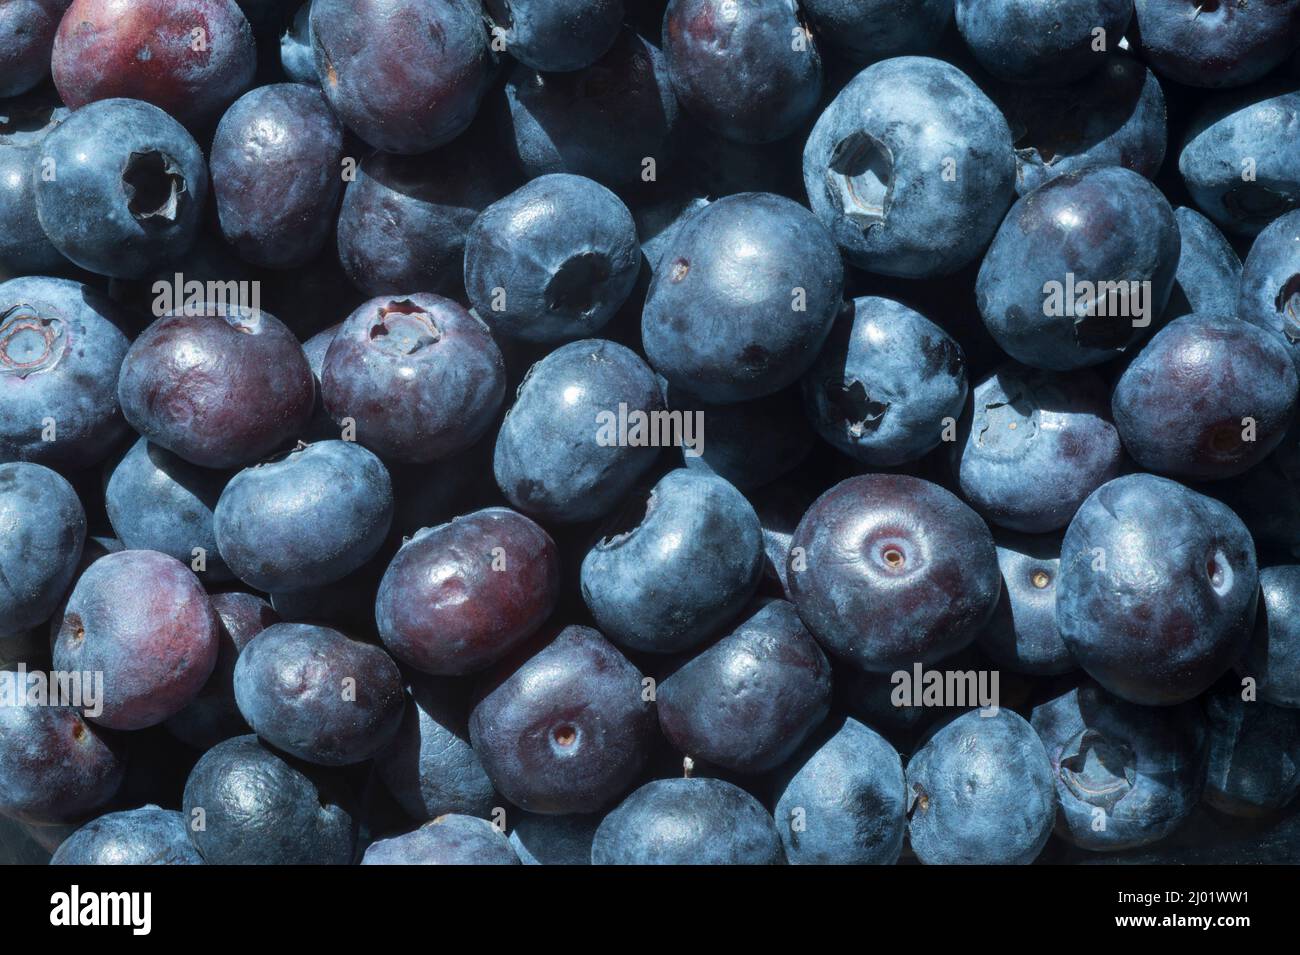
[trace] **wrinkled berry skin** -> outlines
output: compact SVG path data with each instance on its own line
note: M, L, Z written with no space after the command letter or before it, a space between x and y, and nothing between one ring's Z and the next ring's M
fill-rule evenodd
M180 812L151 805L136 809L106 814L86 824L61 844L51 859L50 865L200 865L205 863L188 836L185 817Z
M101 725L118 730L138 730L161 723L193 702L214 670L219 650L218 618L197 577L182 563L159 552L126 550L101 557L84 572L69 597L54 646L54 662L57 670L104 673L102 713L88 717Z
M49 73L51 51L61 19L71 0L15 0L0 7L0 98L12 97L26 92L40 83Z
M397 660L429 674L462 675L479 671L501 659L537 631L554 610L560 593L560 564L556 544L542 528L529 519L507 508L491 508L458 517L449 523L419 531L400 548L381 581L375 606L380 637Z
M1056 593L1060 562L1060 538L1056 536L1034 536L1004 533L996 537L997 557L1003 580L1002 595L992 620L978 639L979 647L999 665L1013 672L1044 676L1065 674L1076 666L1059 632L1056 619Z
M1199 210L1225 231L1236 235L1255 236L1280 215L1300 207L1300 154L1294 148L1296 131L1300 124L1300 90L1268 96L1253 90L1210 100L1195 117L1178 159L1178 169ZM1255 175L1246 180L1242 174L1246 162Z
M242 471L229 481L218 502L213 522L219 549L231 570L247 584L265 592L291 592L336 582L366 563L381 546L391 525L393 513L392 481L380 460L355 443L333 440L309 445L281 459Z
M1007 215L982 262L976 284L977 305L988 331L1013 359L1035 367L1063 371L1098 364L1119 355L1136 343L1165 308L1175 279L1180 247L1178 225L1169 203L1155 186L1133 171L1119 167L1099 167L1056 177L1018 200ZM1096 293L1096 308L1084 298L1088 283L1119 283L1119 296Z
M375 842L366 849L360 865L454 865L520 865L520 861L506 837L488 820L460 814L447 814L438 817L413 832Z
M56 609L76 574L86 537L86 515L74 488L60 475L44 466L28 463L0 463L0 528L4 529L0 545L0 638L17 636L47 620Z
M76 282L55 278L25 277L0 284L0 461L26 460L69 471L93 465L102 460L128 431L118 403L116 379L130 343L123 331L126 315L107 296ZM47 418L54 419L54 440L45 440Z
M1041 533L1065 527L1085 498L1105 482L1119 475L1124 460L1118 431L1112 422L1105 384L1094 374L1083 370L1064 375L1007 362L975 387L970 407L961 420L951 456L961 493L991 524L1028 533Z
M907 826L904 772L898 752L879 734L856 720L845 718L829 738L811 742L795 761L796 767L779 791L775 812L776 825L789 863L808 865L893 865L901 854Z
M287 83L260 87L242 96L222 117L211 151L210 172L223 236L249 263L266 268L291 268L306 265L323 249L332 232L342 186L343 129L317 88Z
M599 414L618 416L621 404L632 412L652 413L663 410L663 398L653 373L631 349L609 341L591 339L560 346L531 368L519 389L517 400L502 422L494 449L494 474L501 491L515 508L544 521L573 522L595 519L611 511L655 461L659 448L600 443Z
M1255 700L1243 700L1241 685L1226 680L1224 685L1207 695L1204 704L1209 726L1207 765L1204 799L1207 805L1229 815L1249 818L1267 816L1289 805L1300 791L1300 711Z
M1238 313L1238 304L1242 283L1243 265L1235 250L1214 224L1198 212L1186 207L1178 207L1174 210L1180 233L1181 249L1174 289L1165 314L1175 317L1194 312L1213 315L1234 315L1249 321L1253 320L1243 311Z
M142 436L200 467L230 469L249 465L273 453L297 436L310 419L315 399L314 378L300 344L291 331L268 312L210 305L157 319L133 343L123 363L117 392L125 418Z
M793 604L774 600L717 642L678 668L658 687L656 708L665 737L682 753L740 773L753 774L775 769L789 758L827 717L830 708L831 670L825 655L801 622Z
M966 365L962 349L945 331L919 313L889 298L865 297L855 299L835 325L816 363L802 381L808 415L820 435L836 449L871 467L890 467L917 459L941 444L945 425L960 417L968 392Z
M234 691L239 710L257 735L286 753L319 765L343 766L369 759L388 744L400 725L405 701L398 667L381 649L352 639L328 627L279 622L262 630L240 653L234 671Z
M832 237L808 210L785 197L764 193L744 193L720 199L690 218L674 236L651 283L642 316L642 340L649 362L670 382L706 400L720 403L744 401L771 394L794 383L813 364L841 307L844 269ZM729 316L725 324L717 321L720 314Z
M850 61L863 64L894 56L929 52L938 42L953 17L953 0L804 0L799 5L816 33L819 43L827 44Z
M756 591L763 569L762 528L752 506L733 485L717 477L678 468L664 476L650 492L642 521L631 530L601 539L587 554L581 565L582 596L601 630L623 648L658 653L671 653L693 648L737 616Z
M616 195L592 180L567 174L541 176L488 207L473 223L466 237L464 268L465 290L476 311L500 335L535 342L552 342L590 336L606 325L631 294L641 266L641 252L632 215Z
M592 865L779 865L784 863L782 845L772 817L754 797L731 783L711 778L678 778L651 781L631 794L599 824L592 846Z
M944 658L970 644L991 618L999 598L1001 583L993 537L979 516L944 488L910 476L877 474L855 477L841 482L822 495L805 514L791 540L791 551L801 547L803 569L791 568L789 588L803 621L826 649L863 670L883 673Z
M624 0L485 0L484 9L495 35L499 35L508 53L516 60L534 69L545 72L565 72L579 70L598 60L611 46L620 30L624 15Z
M307 0L296 11L290 23L281 36L280 41L280 62L284 73L291 82L321 86L321 80L316 71L314 55L312 47L309 17L313 0Z
M190 830L190 838L208 865L346 865L352 862L356 841L356 826L350 799L340 780L328 771L286 759L249 734L221 742L205 753L192 770L184 788L183 812L186 819L193 819L195 809L203 809L205 827L202 831Z
M791 135L813 116L822 92L823 74L821 58L810 31L803 22L797 4L784 0L670 0L664 17L662 43L673 88L684 108L710 129L736 142L754 144L771 142Z
M472 710L469 725L471 743L495 787L514 804L533 813L558 814L594 812L616 800L637 777L648 757L656 732L653 706L643 697L642 674L594 629L571 625L560 632L551 643L513 669L509 661L487 679Z
M1182 0L1134 0L1137 48L1144 60L1163 76L1189 86L1216 88L1240 86L1261 78L1288 57L1300 42L1300 6L1292 0L1260 0L1246 4L1228 2L1193 5L1194 16Z
M207 168L198 145L185 129L161 109L137 100L107 99L79 108L41 142L39 162L58 171L55 177L35 176L38 219L52 244L71 261L89 271L116 278L141 278L186 252L195 239L209 185Z
M1230 306L1220 314L1234 314L1239 318L1269 332L1275 341L1283 345L1300 373L1300 209L1280 217L1262 231L1252 244L1241 272L1240 289L1235 310Z
M234 670L239 655L253 638L280 619L267 601L253 594L238 592L222 592L211 595L210 602L218 618L218 652L216 665L208 682L189 705L165 722L166 729L179 740L200 751L205 751L223 740L248 733L249 728L236 703L234 688Z
M1107 37L1122 37L1133 14L1133 0L1069 0L1063 3L1046 4L1028 0L955 0L954 15L957 29L981 66L1000 79L1020 83L1065 83L1084 78L1104 63L1105 53L1094 50L1095 30L1103 30Z
M596 831L603 817L599 814L552 816L518 812L513 815L513 828L509 837L510 844L524 865L591 865L591 851Z
M1028 865L1039 855L1052 831L1057 812L1052 767L1042 743L1027 721L1010 710L1002 709L989 718L973 710L945 725L909 760L906 773L910 844L922 864L979 864Z
M192 566L196 549L201 549L206 566L201 572L204 581L227 581L232 575L220 555L213 528L213 512L230 474L194 465L141 437L106 473L105 504L114 532L127 549L158 551Z
M350 280L365 296L403 296L414 290L454 295L461 284L466 233L478 214L500 195L490 171L465 147L455 142L427 156L410 157L376 151L360 161L354 180L347 184L338 223L338 250L341 263Z
M1226 506L1167 479L1144 473L1114 479L1095 491L1081 506L1064 536L1057 594L1058 627L1075 660L1108 691L1132 702L1150 706L1171 705L1188 700L1205 690L1238 659L1248 643L1255 617L1258 582L1254 546L1244 525Z
M1214 480L1237 476L1262 461L1281 441L1293 419L1298 385L1295 365L1281 337L1232 317L1194 314L1178 319L1159 331L1145 346L1116 383L1112 404L1115 423L1127 451L1143 469L1184 479Z
M1034 708L1031 719L1051 761L1058 802L1057 832L1080 848L1096 851L1113 851L1154 843L1173 832L1195 809L1203 788L1206 725L1197 707L1191 704L1157 709L1139 706L1117 698L1088 680L1084 684Z
M451 456L472 446L491 426L504 399L506 384L503 358L485 324L454 301L432 294L422 293L399 299L377 298L365 303L344 321L329 348L320 378L325 407L337 423L348 417L355 422L357 440L387 460L409 463L427 463Z
M1262 598L1253 638L1240 666L1241 673L1255 679L1259 699L1277 706L1300 708L1300 565L1284 565L1261 569L1259 574Z
M487 35L479 4L470 0L448 0L434 5L418 0L313 0L309 20L316 65L326 97L343 123L376 149L405 154L426 153L452 140L466 128L474 116L491 77Z
M66 104L75 110L95 101L117 98L141 100L159 107L188 126L199 127L217 118L223 110L252 84L257 63L252 28L234 0L72 0L54 42L52 64L55 85ZM196 44L195 30L202 30L202 44Z
M967 76L946 62L924 57L896 57L868 67L847 84L819 117L803 149L803 177L810 205L854 265L874 273L913 278L950 274L976 258L992 236L1014 196L1015 163L1010 130L1000 111ZM961 173L947 182L938 172L955 161Z
M70 707L18 705L8 700L0 705L0 757L6 770L0 777L0 814L35 824L76 822L111 800L123 782L127 755L120 738L104 734Z
M668 140L678 121L679 108L671 86L664 57L658 48L628 28L623 29L608 52L592 65L572 73L542 74L519 63L508 73L500 116L503 144L521 170L530 179L546 174L567 173L585 176L611 187L639 182L645 170L644 160L654 158L656 170L669 162Z
M450 681L421 681L412 684L401 724L390 744L375 756L375 768L380 778L404 811L414 819L426 821L451 812L488 817L497 801L494 789L468 739L467 710Z

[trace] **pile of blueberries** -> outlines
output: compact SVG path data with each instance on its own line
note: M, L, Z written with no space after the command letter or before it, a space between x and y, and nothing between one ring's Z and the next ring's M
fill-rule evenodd
M0 3L0 858L74 864L1020 863L1128 859L1300 859L1300 573L1300 0L247 0L12 0Z

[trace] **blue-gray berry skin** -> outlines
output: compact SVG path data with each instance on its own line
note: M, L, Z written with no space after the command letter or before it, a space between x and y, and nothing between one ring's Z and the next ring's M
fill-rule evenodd
M0 237L0 275L41 274L59 270L67 265L67 261L50 242L40 224L36 203L36 177L39 152L33 143L20 144L9 141L0 133L0 219L6 223L4 235ZM0 104L0 125L4 118L4 107Z
M520 861L506 837L488 820L465 815L447 814L432 820L413 832L373 843L367 848L361 861L363 865L520 865Z
M1276 706L1255 698L1243 699L1243 685L1235 680L1226 680L1205 698L1204 705L1209 727L1205 802L1220 812L1239 817L1265 817L1288 806L1300 791L1300 709Z
M1204 778L1206 728L1204 718L1195 704L1156 708L1129 703L1109 693L1090 680L1034 708L1031 721L1051 760L1058 801L1057 833L1084 850L1113 851L1151 844L1168 836L1189 817L1200 799Z
M1227 506L1167 479L1147 474L1132 474L1108 482L1088 497L1072 520L1064 538L1057 595L1058 626L1071 653L1086 672L1113 694L1142 705L1174 705L1199 695L1237 661L1249 641L1256 615L1258 579L1255 549L1247 528Z
M717 477L679 468L669 473L651 490L642 522L630 530L601 539L585 556L581 570L582 594L598 625L616 643L629 649L660 653L678 652L698 645L739 613L756 591L762 572L763 547L761 526L752 506L733 485Z
M1002 594L993 618L978 640L979 646L999 665L1013 672L1042 676L1060 675L1075 669L1076 665L1059 632L1056 616L1056 596L1059 576L1061 539L1060 535L1027 535L1003 532L996 536L998 560L1003 579Z
M953 15L953 0L803 0L799 5L821 42L835 50L839 55L853 62L865 64L897 55L928 53L938 44Z
M1260 572L1261 600L1254 634L1248 649L1239 666L1241 673L1255 681L1259 699L1278 706L1300 708L1300 565L1289 564L1264 568Z
M597 828L604 818L603 814L543 815L516 811L513 815L513 828L509 837L510 843L524 865L591 865L592 846Z
M280 58L281 66L285 74L291 82L320 86L320 78L316 70L310 35L309 18L311 7L311 0L306 0L296 11L291 22L282 35L280 41Z
M0 464L0 527L5 528L0 545L0 637L14 637L42 623L53 614L76 574L86 536L86 515L74 488L59 474L41 465L20 462Z
M1012 82L1057 84L1081 79L1099 68L1105 60L1105 51L1123 35L1133 14L1132 0L1069 0L1063 3L1045 4L1032 0L956 0L954 11L956 27L982 67L999 78ZM1098 31L1107 42L1098 50Z
M1188 207L1178 206L1174 211L1180 232L1181 250L1176 276L1175 286L1166 309L1166 314L1175 318L1194 312L1216 315L1232 315L1251 321L1246 315L1238 312L1238 302L1242 287L1243 267L1241 260L1232 246L1215 225L1202 214Z
M204 860L190 840L186 826L186 818L181 812L150 805L136 809L106 814L95 819L80 828L59 846L51 860L50 865L203 865Z
M1300 372L1300 209L1279 217L1258 235L1252 245L1240 273L1239 296L1219 314L1231 314L1268 332L1284 347Z
M791 864L890 865L899 860L907 828L906 795L903 769L899 754L879 733L848 717L828 739L811 743L794 763L798 765L779 792L774 816L787 859Z
M544 72L569 72L588 67L606 53L619 33L624 17L624 0L484 0L484 11L494 36L501 41L512 58L534 69Z
M28 0L28 2L7 4L0 12L0 98L16 96L33 88L49 75L51 50L63 15L72 0Z
M592 847L593 865L777 865L785 863L781 841L772 817L755 798L731 783L709 778L683 778L651 781L635 791L605 817L597 830Z
M896 57L868 67L845 86L817 120L803 150L803 177L811 208L827 227L852 263L870 272L914 279L953 273L977 257L992 236L1014 196L1015 166L1011 133L1002 114L965 74L952 65L928 57Z
M1040 739L1027 721L1010 710L1002 709L991 717L972 710L938 730L907 764L906 775L910 845L923 864L982 864L1027 865L1035 860L1051 835L1057 812L1051 763Z
M79 822L114 798L125 778L128 754L125 740L119 735L99 730L72 707L20 705L7 701L0 705L0 759L6 770L0 777L0 813L17 821L41 825Z
M1234 3L1197 6L1192 16L1180 0L1134 0L1136 48L1145 61L1164 77L1189 86L1215 88L1240 86L1258 80L1285 60L1300 42L1300 7L1289 0L1262 0L1244 5Z

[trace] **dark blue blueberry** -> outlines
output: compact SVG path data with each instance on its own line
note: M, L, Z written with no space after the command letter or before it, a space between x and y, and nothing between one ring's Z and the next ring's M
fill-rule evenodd
M190 838L208 865L347 865L352 861L356 843L356 828L350 796L341 780L323 769L283 758L250 734L221 742L206 752L194 767L184 787L183 812L189 822Z
M0 706L0 765L5 766L0 778L0 814L36 824L77 822L101 807L114 797L124 780L127 753L119 737L103 734L71 707L23 705L7 698Z
M509 837L510 844L524 865L591 865L592 846L597 829L604 817L600 814L566 815L556 816L517 812L513 814L513 828Z
M1058 630L1056 615L1056 594L1060 560L1060 538L1055 536L1032 536L1004 532L995 538L999 565L1003 579L1002 595L992 620L979 638L979 645L997 664L1014 672L1038 675L1059 675L1073 670L1076 665Z
M896 301L877 297L861 297L838 319L819 358L802 382L809 417L822 437L840 451L873 468L895 466L921 457L941 444L946 429L952 429L963 409L968 388L965 358L959 345L942 329L917 312Z
M1241 672L1255 681L1259 699L1277 706L1300 708L1300 565L1284 565L1264 568L1259 573L1262 597L1254 636L1239 666Z
M618 798L636 778L647 761L656 732L655 716L640 672L594 629L571 625L560 632L548 645L523 661L510 660L488 677L471 712L469 729L472 746L497 789L514 804L528 811L549 814L587 813L602 809Z
M280 60L283 71L290 81L297 83L320 85L321 81L316 69L310 34L309 18L312 4L311 0L301 3L280 39Z
M851 61L864 64L893 56L929 52L938 43L953 16L953 0L802 0L799 5L817 36L818 40Z
M815 740L800 755L778 795L775 817L787 860L792 864L821 865L893 865L899 858L907 828L906 795L903 768L898 752L882 737L858 721L845 718L828 738Z
M729 782L709 778L659 779L640 787L607 815L598 828L592 846L593 865L779 865L785 862L781 841L771 815L755 798Z
M957 29L981 66L1000 79L1021 83L1059 84L1079 80L1100 67L1111 44L1120 42L1133 14L1133 0L1070 0L1047 4L1034 0L955 0L954 12Z
M36 274L58 270L69 264L46 237L38 216L36 199L39 153L38 144L68 112L33 94L20 100L0 103L0 220L7 224L0 237L0 279L16 274Z
M112 99L96 102L77 110L43 140L35 173L38 218L50 241L65 257L90 272L121 278L141 277L185 252L195 239L209 185L207 168L200 148L180 124L155 106L136 100Z
M1212 315L1236 315L1242 280L1242 262L1233 247L1213 223L1193 209L1181 206L1174 209L1180 232L1181 250L1174 287L1166 312L1174 318L1193 312Z
M620 439L615 423L627 416L647 416L663 411L663 399L654 374L636 354L622 345L598 339L575 342L558 348L530 369L498 433L493 464L496 482L513 506L542 520L570 522L595 519L610 512L654 463L660 448L649 444L648 424L635 433L647 443L634 445ZM634 437L632 417L627 417L629 439Z
M1051 835L1057 812L1052 767L1042 743L1027 721L1010 710L1000 709L992 717L973 710L940 728L909 761L906 770L909 841L912 849L923 864L975 864L1026 865L1035 860Z
M0 544L0 638L16 636L44 622L54 613L76 574L86 537L86 513L73 487L60 475L42 466L28 463L0 463Z
M878 474L849 478L824 493L805 514L791 540L789 587L803 621L826 649L864 670L886 672L939 660L968 646L989 621L999 600L1001 581L993 537L979 516L947 490L915 477Z
M1110 481L1088 497L1072 520L1064 538L1057 592L1058 627L1075 660L1107 690L1129 701L1145 705L1169 705L1185 701L1204 691L1238 659L1248 643L1255 618L1258 582L1254 545L1244 525L1226 506L1167 479L1137 473Z
M0 7L0 97L11 97L25 92L40 83L49 74L51 51L62 16L72 0L18 0Z
M202 865L203 860L189 838L185 817L179 812L150 805L136 809L111 813L99 817L79 829L58 847L50 864L59 865Z
M1300 372L1300 209L1280 217L1261 232L1253 242L1240 275L1240 295L1218 314L1234 315L1269 332L1284 346Z
M925 57L896 57L867 68L847 84L818 118L803 150L803 178L811 206L854 265L875 273L915 278L949 274L975 259L991 238L1014 196L1015 164L1010 130L1000 111L965 74L945 62Z
M1291 0L1259 0L1245 4L1223 0L1206 0L1189 6L1186 0L1134 0L1136 47L1145 61L1163 76L1189 86L1218 88L1243 85L1259 79L1284 61L1300 43L1300 7Z
M1094 373L1080 370L1067 375L1006 363L975 387L969 412L964 415L951 455L961 493L993 524L1032 534L1064 528L1088 494L1120 473L1123 457L1118 431L1112 423L1106 386Z
M1143 707L1114 697L1089 680L1080 686L1034 708L1031 721L1051 759L1059 808L1057 830L1065 839L1082 848L1097 851L1112 851L1150 844L1168 836L1190 816L1201 795L1204 767L1205 722L1194 704L1162 708Z
M793 604L774 600L760 609L730 633L682 665L658 686L657 709L664 736L681 753L739 773L754 774L774 769L789 758L818 727L830 712L831 666L799 618Z
M324 441L298 449L283 458L239 472L223 490L215 512L214 526L219 551L232 571L251 586L267 592L301 590L338 581L367 562L381 546L390 528L393 512L391 481L383 464L369 451L349 441Z
M771 394L795 382L812 365L842 304L843 267L832 237L807 209L784 197L762 193L747 193L722 198L688 219L668 244L649 290L642 317L642 338L648 360L670 383L713 403L739 402Z
M756 592L763 569L762 528L752 506L733 485L715 476L678 468L664 476L649 493L641 520L631 528L601 539L587 554L582 563L581 580L583 598L600 628L615 642L630 649L668 654L694 647L735 618Z
M438 817L413 832L372 843L365 852L361 865L519 865L520 861L507 839L493 824L485 819L459 814L447 814Z
M1243 698L1241 687L1230 681L1206 697L1205 708L1209 723L1207 767L1204 798L1208 805L1228 815L1246 817L1266 816L1287 807L1300 792L1300 710Z
M610 48L620 30L624 12L624 0L484 0L484 8L495 43L503 44L505 50L515 59L529 67L544 72L563 72L579 70L592 64Z

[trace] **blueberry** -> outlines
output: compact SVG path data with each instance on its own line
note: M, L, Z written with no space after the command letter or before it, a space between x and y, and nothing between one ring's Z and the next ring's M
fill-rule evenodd
M519 865L520 861L504 835L490 821L465 815L447 814L430 821L417 830L400 836L374 842L365 852L361 865Z
M1239 297L1218 314L1232 314L1267 331L1284 346L1300 372L1300 209L1280 217L1263 230L1253 242L1240 275Z
M1281 442L1294 414L1298 384L1295 365L1281 337L1231 317L1194 314L1175 320L1156 334L1124 372L1113 392L1113 416L1126 450L1145 469L1176 477L1207 480L1235 477L1261 461Z
M773 393L795 382L813 363L841 306L843 267L832 237L807 209L784 197L761 193L747 193L721 198L690 218L675 235L650 286L642 317L642 339L648 360L669 382L711 402L740 402ZM725 314L728 321L719 324L718 315Z
M1251 320L1237 311L1242 281L1242 263L1235 250L1214 224L1195 210L1185 207L1178 207L1174 210L1180 231L1181 249L1174 289L1166 313L1175 317L1194 312L1213 315L1234 315Z
M1284 565L1264 568L1260 571L1261 601L1254 636L1239 666L1240 671L1255 681L1259 699L1277 706L1300 708L1300 565Z
M0 11L0 97L16 96L39 84L49 73L51 51L61 19L71 0L19 0L5 5Z
M624 11L624 0L484 0L484 8L494 37L513 58L531 68L545 72L564 72L582 69L599 59L611 46L620 30Z
M321 388L326 409L338 423L354 422L357 441L386 458L407 463L426 463L454 455L476 443L493 422L505 396L505 371L502 356L483 322L452 300L423 293L399 299L377 298L364 304L346 319L329 348L321 374Z
M510 844L524 865L590 865L595 834L603 816L599 814L571 815L542 815L520 812L513 815L514 825L509 837Z
M74 489L62 476L40 465L25 463L0 463L0 528L5 529L0 541L0 638L13 637L44 622L56 609L75 575L86 537L86 515Z
M824 43L848 60L863 64L898 55L929 52L939 41L953 17L953 0L801 0L799 5L817 35L819 43Z
M1200 797L1204 775L1205 721L1193 704L1156 709L1129 703L1088 682L1034 708L1031 721L1051 760L1059 804L1058 832L1075 845L1092 851L1112 851L1150 844L1168 836L1190 816Z
M632 215L617 196L593 180L567 174L543 175L489 206L475 220L466 237L464 268L465 289L476 310L499 335L536 342L552 342L589 336L607 324L632 292L642 260Z
M760 609L730 633L685 663L662 682L657 693L657 711L665 737L682 753L740 773L755 774L774 769L790 757L825 719L830 708L831 668L818 645L803 626L792 604L775 600Z
M898 57L875 64L855 76L830 103L815 124L803 150L803 178L811 207L855 266L875 273L913 278L950 274L976 258L994 233L1014 195L1015 165L1010 131L1001 113L964 73L944 62L926 57Z
M1206 803L1219 811L1233 816L1252 817L1264 816L1287 807L1300 792L1300 711L1253 699L1245 700L1240 687L1230 682L1206 697L1205 708L1209 724L1207 770L1204 799Z
M641 521L630 529L602 538L587 554L582 563L581 582L583 598L600 628L616 643L630 649L669 654L696 646L737 616L756 591L762 571L763 547L761 526L751 504L730 484L717 477L679 468L666 474L650 491Z
M620 436L606 434L601 421L620 417L620 411L648 416L663 410L663 399L653 373L637 355L622 345L598 339L574 342L556 349L530 369L496 437L494 471L497 484L514 507L546 521L589 521L610 512L655 461L659 447L601 440Z
M257 88L241 97L223 116L216 133L210 159L212 186L223 236L249 263L270 268L289 268L307 264L322 250L332 231L342 184L343 129L318 89L300 84L276 84Z
M221 742L205 753L192 770L184 788L183 814L190 823L190 838L208 865L348 865L352 860L356 842L356 823L351 799L342 782L328 771L291 761L275 753L254 736L246 735ZM201 829L192 823L198 817L204 821Z
M1105 59L1105 45L1112 36L1117 43L1124 33L1133 14L1132 0L1068 0L1062 3L1045 4L1032 0L956 0L954 10L956 27L982 67L1001 79L1014 82L1059 84L1081 79L1099 68ZM1103 46L1098 50L1099 31Z
M840 720L832 735L809 744L795 761L779 792L775 816L786 857L791 864L890 865L899 860L907 827L906 798L903 768L898 752L881 736L855 719Z
M57 636L53 656L56 670L103 674L104 694L101 713L88 713L89 718L108 728L134 731L160 723L184 709L199 695L215 668L219 649L218 618L197 577L178 560L154 551L126 550L101 557L84 572L71 592Z
M297 436L310 419L315 399L313 376L299 342L284 324L268 312L215 304L190 307L156 320L132 345L122 365L117 392L126 420L144 437L200 467L229 469L249 465L277 451Z
M390 477L380 460L357 444L341 441L323 441L290 453L287 457L239 472L223 490L215 512L214 527L219 551L233 572L251 586L267 592L301 590L338 581L367 562L382 545L392 521L393 503Z
M1056 617L1056 593L1059 574L1061 542L1058 536L1034 536L1005 533L995 537L999 565L1003 579L1002 595L991 622L978 639L979 646L999 665L1014 672L1038 675L1059 675L1073 670L1076 665L1059 632Z
M32 117L26 106L7 110L7 104L0 100L0 220L6 223L4 234L0 236L0 278L13 274L35 274L60 270L69 263L50 242L40 224L36 201L39 152L37 145L49 130L40 126L34 131L25 129ZM38 112L40 107L32 106L32 112Z
M99 463L128 431L118 403L116 379L130 343L123 331L127 317L108 297L84 285L64 279L33 277L13 279L0 285L0 454L0 460L24 460L64 469L75 469Z
M1129 701L1145 705L1170 705L1188 700L1205 690L1237 660L1248 643L1255 617L1258 582L1254 546L1244 525L1226 506L1167 479L1137 473L1110 481L1091 494L1073 518L1064 538L1057 592L1057 621L1062 635L1075 660L1107 690Z
M379 588L376 609L379 632L390 652L405 664L432 674L459 675L481 670L504 657L537 631L555 609L560 589L560 563L555 543L539 525L507 508L492 508L459 517L438 527L422 529L404 544L392 561Z
M1052 766L1042 744L1028 722L1010 710L1002 709L991 717L973 710L940 728L908 762L906 773L909 843L922 863L1024 865L1035 861L1051 834L1057 811Z
M280 38L280 59L282 70L291 82L320 86L321 80L316 70L310 32L309 17L313 0L308 0L300 5Z
M592 846L593 865L778 865L784 862L782 845L773 819L758 801L743 790L725 781L703 778L657 780L640 787L604 818L597 831Z
M965 359L961 347L942 329L917 312L894 300L876 297L854 298L851 308L836 323L819 358L802 382L808 415L823 438L840 451L872 467L895 466L921 457L942 443L945 428L954 425L965 403L968 385Z
M345 125L376 149L406 154L425 153L455 139L472 121L490 79L490 57L480 4L474 0L450 0L435 5L415 0L313 0L309 21L316 66L327 99Z
M38 824L76 822L112 800L124 780L127 753L121 738L101 732L70 707L21 705L9 699L0 704L0 761L6 769L0 776L0 814Z
M137 809L109 813L93 820L80 828L58 847L50 864L55 865L201 865L204 861L188 837L185 818L180 812L149 805Z
M34 170L38 218L51 243L68 259L91 272L121 278L139 278L185 252L195 239L209 184L207 168L198 145L179 123L157 107L135 99L106 99L79 108L41 142L38 168Z
M1290 0L1265 0L1247 5L1219 0L1209 0L1196 4L1190 14L1185 0L1134 0L1137 48L1144 59L1164 76L1189 86L1218 88L1244 85L1258 79L1283 62L1300 42L1300 7Z
M970 411L964 415L950 455L962 494L993 524L1022 532L1039 533L1064 528L1088 494L1119 474L1124 459L1118 433L1111 420L1105 385L1097 376L1084 370L1062 375L1008 362L975 386Z
M507 799L524 810L548 814L586 813L602 809L620 796L634 780L646 762L655 733L653 706L646 700L641 673L595 630L573 625L562 630L549 644L522 662L509 661L488 677L470 714L470 739L490 779Z
M878 474L849 478L824 493L805 514L791 540L789 587L802 619L824 648L862 669L881 673L941 659L969 645L989 621L997 605L1001 584L994 541L987 527L974 512L944 488L913 477Z

